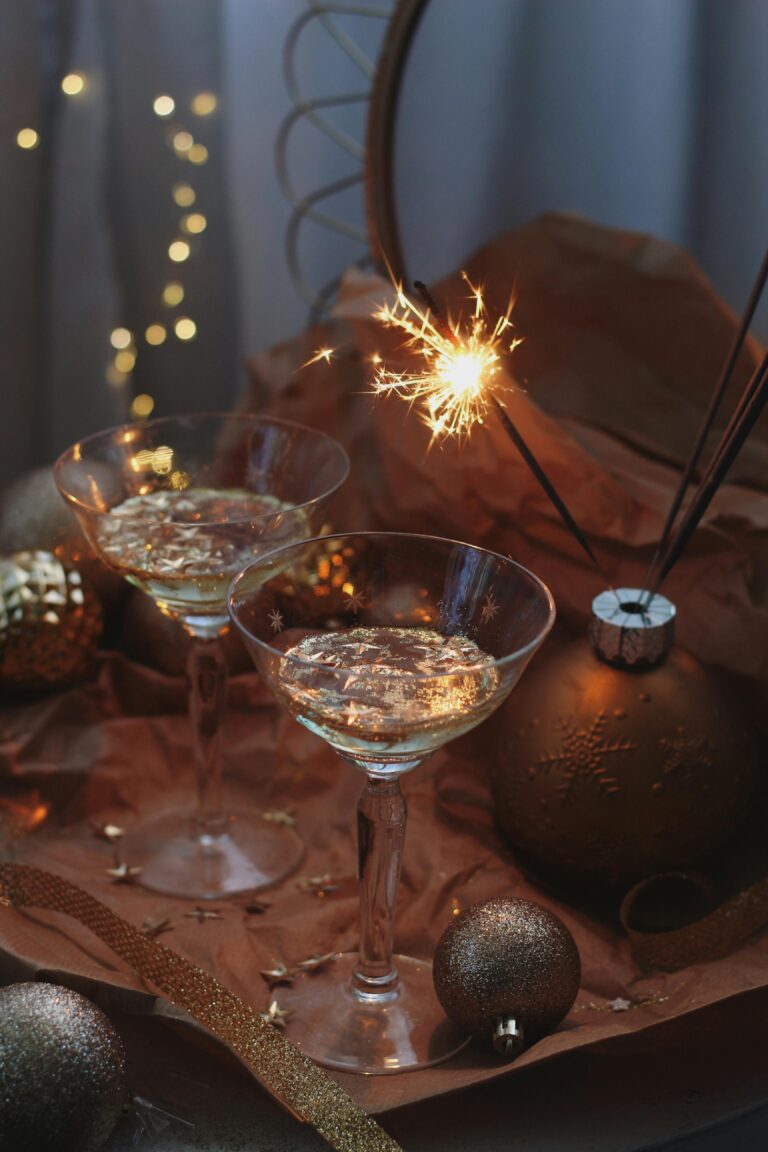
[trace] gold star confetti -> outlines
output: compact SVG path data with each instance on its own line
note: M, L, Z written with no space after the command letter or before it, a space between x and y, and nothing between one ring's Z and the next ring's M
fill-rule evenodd
M269 810L262 813L262 819L268 822L288 827L294 827L296 824L296 818L291 811L283 810Z
M273 1024L274 1026L282 1029L285 1025L284 1021L293 1014L291 1010L281 1010L277 1001L273 1000L270 1004L267 1011L259 1013L260 1017L267 1022Z
M163 933L172 929L172 924L170 918L166 917L145 917L142 923L141 930L144 935L151 939L155 938Z
M215 909L208 909L197 906L193 912L186 912L183 914L185 918L197 919L199 923L209 920L220 920L224 918L222 911Z
M261 970L260 974L267 983L270 989L281 984L287 985L291 984L297 973L297 968L289 968L282 963L269 970Z
M587 1011L620 1013L653 1005L664 1004L670 997L654 992L640 994L633 999L619 996L602 1003L591 1001L577 1005L571 1010L575 1012Z
M303 972L310 973L321 969L336 958L336 953L329 953L320 956L316 955L298 964L297 968Z
M616 997L614 1000L610 1001L608 1005L613 1012L624 1012L629 1010L632 1006L632 1002L622 997Z
M269 613L268 618L269 618L272 631L277 634L282 631L284 627L284 623L282 615L277 609Z
M109 823L104 824L94 824L93 829L94 835L99 838L113 844L123 838L125 834L125 830L119 826Z
M335 883L331 874L324 874L313 877L307 877L302 879L297 882L297 888L302 891L315 895L319 898L323 898L337 889L338 885Z
M140 867L132 867L124 862L106 870L106 874L112 878L117 883L131 884L140 874L144 870Z

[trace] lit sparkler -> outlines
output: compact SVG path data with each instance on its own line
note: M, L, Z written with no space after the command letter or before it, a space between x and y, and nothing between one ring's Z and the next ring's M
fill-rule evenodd
M375 394L393 393L420 407L422 418L432 432L432 440L449 437L468 438L474 427L482 423L489 408L494 411L505 431L554 506L567 528L611 589L611 584L585 536L562 498L515 424L499 396L503 355L514 350L522 341L516 337L506 344L514 298L510 298L506 311L490 326L481 288L474 285L466 273L461 273L474 301L473 316L468 323L443 318L425 285L417 280L414 285L425 303L423 310L396 284L396 304L383 306L373 315L385 326L399 330L406 335L405 345L420 362L418 371L394 372L378 362L372 385Z
M396 302L378 309L375 317L386 326L403 332L407 338L405 344L422 363L416 371L394 372L380 363L376 367L372 390L379 394L393 393L420 406L423 419L435 437L467 437L474 426L482 423L499 387L503 354L514 350L521 341L517 337L508 342L508 332L513 326L510 318L514 301L511 297L506 311L499 315L491 327L481 288L472 284L466 273L461 273L475 303L470 321L443 319L424 289L427 306L421 309L398 286Z

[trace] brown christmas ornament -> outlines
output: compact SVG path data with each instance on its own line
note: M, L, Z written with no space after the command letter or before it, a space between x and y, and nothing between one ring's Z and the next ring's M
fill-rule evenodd
M77 569L64 567L52 553L36 551L16 553L0 559L0 685L17 690L35 691L64 685L85 675L92 665L101 634L102 612L99 599Z
M570 931L556 915L539 904L524 899L498 898L471 907L450 923L438 943L433 962L433 978L437 996L448 1017L471 1034L491 1040L499 1054L510 1057L554 1029L571 1009L579 989L581 972L579 953Z
M542 652L504 708L501 718L501 740L492 770L496 817L512 846L541 876L569 890L590 895L625 889L640 878L700 865L729 842L747 815L758 785L760 769L756 738L729 699L721 678L672 643L675 609L667 599L657 595L646 614L634 610L640 590L618 589L621 611L614 593L605 592L594 601L590 639Z
M75 515L57 490L52 467L43 467L22 475L0 494L0 553L35 550L51 551L60 562L81 572L107 609L122 600L125 590L125 581L100 560L84 536Z

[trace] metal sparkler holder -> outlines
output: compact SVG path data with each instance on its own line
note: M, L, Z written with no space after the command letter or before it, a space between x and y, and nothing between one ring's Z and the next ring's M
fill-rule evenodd
M676 609L673 603L658 593L647 603L647 592L638 588L621 588L602 592L592 602L593 617L590 626L590 639L595 651L600 658L616 667L647 669L661 663L669 652L673 644Z

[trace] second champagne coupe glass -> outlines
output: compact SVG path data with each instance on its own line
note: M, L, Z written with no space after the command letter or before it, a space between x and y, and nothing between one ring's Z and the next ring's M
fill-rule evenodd
M342 757L365 773L366 781L358 807L359 868L361 909L359 954L340 954L331 967L298 979L281 997L281 1006L293 1009L287 1032L309 1055L326 1066L353 1072L386 1073L438 1063L462 1047L467 1038L447 1021L433 990L430 963L393 954L393 919L407 815L399 779L433 751L486 719L509 694L554 621L554 605L548 590L535 576L508 559L472 546L436 538L391 533L359 533L331 536L279 549L237 576L230 594L230 610L266 683L297 720L327 741Z
M318 530L326 503L346 478L350 466L343 448L323 433L285 421L250 415L193 414L120 427L86 438L65 452L56 463L56 481L98 554L111 567L152 597L163 613L180 621L193 640L188 667L198 789L197 810L170 810L138 825L126 842L126 859L142 868L140 883L154 890L195 899L210 899L275 883L298 865L303 845L293 831L268 825L256 814L239 811L236 819L226 814L222 804L220 727L226 698L226 665L219 640L229 626L226 603L229 581L246 564L277 546L306 539Z

